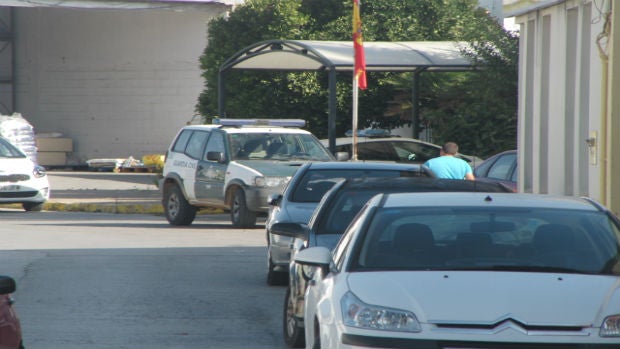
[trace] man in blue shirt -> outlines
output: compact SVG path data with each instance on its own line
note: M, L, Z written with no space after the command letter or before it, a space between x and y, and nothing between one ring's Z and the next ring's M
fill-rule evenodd
M458 153L458 145L453 142L447 142L441 148L439 157L428 160L424 165L431 169L439 178L456 179L461 179L474 180L475 178L471 167L467 162L454 156Z

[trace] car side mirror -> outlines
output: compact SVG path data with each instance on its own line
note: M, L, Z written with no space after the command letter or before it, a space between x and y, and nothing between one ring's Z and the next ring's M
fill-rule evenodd
M351 158L350 157L348 152L338 152L337 151L336 156L337 161L347 161Z
M306 240L308 236L308 230L307 226L299 223L282 222L278 222L271 225L271 232L274 234L296 238Z
M278 206L281 201L282 197L283 197L282 194L272 194L268 196L268 205L271 206Z
M209 161L215 161L220 163L224 162L225 156L224 158L224 153L220 152L211 151L207 152L207 156L206 159Z
M329 267L332 261L332 254L331 250L325 247L321 246L317 246L302 250L294 256L294 261L299 264L303 267L311 267L320 268L323 272L324 275L329 271ZM314 273L310 270L308 270L311 275L307 275L308 278L312 278Z

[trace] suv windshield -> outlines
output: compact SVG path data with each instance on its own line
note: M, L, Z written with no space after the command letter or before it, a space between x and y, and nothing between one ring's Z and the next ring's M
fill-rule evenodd
M378 209L366 233L354 268L365 270L373 269L390 270L496 270L620 274L618 239L620 235L618 228L606 213L563 209L545 209L503 208L491 209L487 207L458 208L442 207L414 208L393 207Z
M331 161L333 158L327 150L314 136L307 134L293 133L289 134L281 133L232 133L228 135L231 146L232 160L250 160L254 159L263 160L269 159L278 160L289 160L294 159L324 161Z

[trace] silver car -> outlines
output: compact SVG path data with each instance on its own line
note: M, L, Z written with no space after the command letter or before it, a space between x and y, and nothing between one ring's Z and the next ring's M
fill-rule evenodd
M338 181L346 178L399 177L435 177L431 170L421 165L372 162L312 162L304 165L297 171L281 194L273 195L270 199L270 210L266 225L268 249L267 258L267 284L272 285L281 285L286 283L292 247L293 239L289 237L272 234L271 229L272 224L282 222L307 223L318 203L326 192Z

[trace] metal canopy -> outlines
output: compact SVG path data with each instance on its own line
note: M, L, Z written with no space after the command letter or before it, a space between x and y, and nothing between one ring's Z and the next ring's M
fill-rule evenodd
M218 86L218 105L220 117L225 117L225 74L229 69L252 70L304 71L327 71L329 75L329 100L328 129L329 147L332 153L335 149L336 91L336 72L353 72L354 66L353 41L272 40L255 43L239 51L224 62L220 68ZM444 41L422 41L418 42L364 42L365 59L367 71L388 72L414 72L413 95L415 107L417 98L417 79L421 71L463 71L472 69L472 61L462 53L468 48L468 43Z

